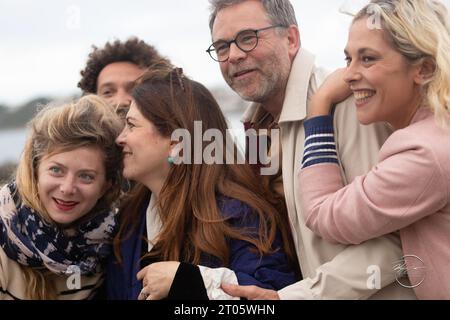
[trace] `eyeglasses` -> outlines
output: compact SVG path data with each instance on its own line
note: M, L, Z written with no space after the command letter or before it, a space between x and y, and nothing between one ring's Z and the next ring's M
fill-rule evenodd
M221 40L215 42L205 51L208 52L212 59L218 62L224 62L229 59L230 49L231 44L235 43L238 48L244 52L248 53L256 48L258 44L259 38L258 33L262 31L274 28L282 27L286 27L282 25L274 25L259 29L249 29L241 31L236 35L235 39L229 41Z

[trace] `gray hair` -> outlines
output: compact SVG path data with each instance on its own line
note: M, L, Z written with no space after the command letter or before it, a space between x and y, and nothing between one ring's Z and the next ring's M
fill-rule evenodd
M294 8L289 0L260 0L264 7L267 12L267 14L271 21L275 25L279 25L286 26L294 25L298 26L295 14ZM210 4L210 12L211 10L209 25L211 32L217 15L219 11L225 8L244 2L249 0L209 0Z

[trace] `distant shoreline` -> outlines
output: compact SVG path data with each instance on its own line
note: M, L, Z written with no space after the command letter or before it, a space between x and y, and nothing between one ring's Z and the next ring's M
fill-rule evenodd
M18 162L26 141L27 131L26 127L20 127L16 128L9 128L0 130L0 150L2 150L0 157L0 165L2 166L8 163L14 163Z
M8 162L0 165L0 187L4 184L8 183L13 177L13 174L17 166L17 164L10 162Z

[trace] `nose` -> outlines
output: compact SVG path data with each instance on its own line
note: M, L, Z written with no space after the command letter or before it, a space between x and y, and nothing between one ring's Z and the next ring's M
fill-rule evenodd
M116 108L116 111L122 109L127 108L131 105L132 98L128 92L123 89L118 90L118 91L115 96L112 97L107 101Z
M229 57L228 61L231 63L236 63L246 58L247 54L247 53L240 49L236 44L237 43L231 43L230 46L229 53Z
M125 126L121 133L119 135L116 139L116 144L122 147L124 147L125 143L126 133L127 127Z
M346 82L350 85L355 82L361 80L362 77L360 72L356 64L356 63L353 63L353 62L348 65L344 74L344 81Z
M65 195L73 195L76 191L75 183L75 179L73 175L66 175L63 179L62 183L60 185L60 192Z

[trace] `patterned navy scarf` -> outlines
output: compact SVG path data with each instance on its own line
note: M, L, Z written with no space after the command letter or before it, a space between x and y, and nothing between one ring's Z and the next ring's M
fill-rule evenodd
M81 224L69 232L46 222L30 208L22 204L17 195L15 183L11 183L0 190L0 245L8 257L22 265L37 268L46 268L55 274L66 275L75 272L79 272L83 275L91 275L101 271L102 263L112 252L112 240L117 230L116 215L114 211L105 211L97 214L90 220Z

